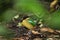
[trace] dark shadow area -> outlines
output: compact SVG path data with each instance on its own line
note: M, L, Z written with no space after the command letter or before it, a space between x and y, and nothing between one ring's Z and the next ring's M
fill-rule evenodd
M1 0L0 7L1 5L0 10L0 16L6 9L11 8L12 8L14 3L14 0L7 0L9 1L5 0L7 1Z

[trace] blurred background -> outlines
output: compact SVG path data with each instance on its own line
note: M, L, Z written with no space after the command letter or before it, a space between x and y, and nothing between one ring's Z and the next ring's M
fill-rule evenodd
M6 24L11 21L12 18L14 17L15 15L17 15L17 14L24 14L25 13L25 14L29 14L30 15L30 14L33 14L34 16L37 17L39 20L40 18L43 19L46 26L50 27L49 27L57 30L60 30L60 0L58 0L58 2L55 4L59 6L54 6L57 9L51 8L54 9L54 11L49 11L50 10L50 4L53 0L0 0L0 35L2 35L8 38L10 38L10 36L12 37L13 34L13 32L7 28ZM3 40L5 40L4 38ZM11 34L11 35L10 34ZM1 38L2 38L2 37ZM2 39L1 39L2 40Z

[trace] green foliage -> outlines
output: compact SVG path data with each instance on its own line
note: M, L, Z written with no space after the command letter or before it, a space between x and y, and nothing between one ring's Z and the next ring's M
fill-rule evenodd
M34 13L34 15L35 15L39 18L45 17L46 14L48 14L47 10L45 9L41 3L37 0L14 0L16 1L14 7L14 9L19 10L19 11L22 10L22 12L29 12L27 11Z
M49 20L45 21L48 26L54 29L59 29L60 31L60 9L50 15Z
M6 26L7 25L1 24L0 25L0 36L2 36L6 38L10 38L14 37L14 35L13 31L9 30Z
M60 29L60 10L57 11L51 14L52 13L49 13L41 3L40 1L36 0L0 0L0 22L4 22L5 23L10 21L11 19L11 17L12 19L14 15L15 16L18 12L27 13L29 14L30 12L32 14L39 19L40 19L40 18L44 20L44 22L47 26L52 28L55 29ZM0 35L7 36L5 37L12 36L14 35L12 33L14 32L9 31L8 28L5 27L7 26L2 23L2 25L0 25ZM13 2L13 3L12 4L12 2ZM13 35L10 35L11 34Z
M13 16L14 17L17 13L18 12L12 9L9 9L5 11L5 13L4 11L2 16L3 20L3 21L7 22L11 20Z

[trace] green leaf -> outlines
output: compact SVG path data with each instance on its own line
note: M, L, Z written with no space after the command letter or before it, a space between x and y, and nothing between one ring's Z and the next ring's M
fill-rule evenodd
M17 13L18 12L12 9L9 9L7 10L1 15L2 17L2 21L7 22L11 20Z
M60 9L50 15L49 20L46 21L46 23L48 26L49 27L54 28L52 29L60 30Z
M43 18L41 17L46 18L44 17L48 16L48 12L47 11L41 3L37 0L15 0L15 2L14 9L24 12L31 12L38 18Z

